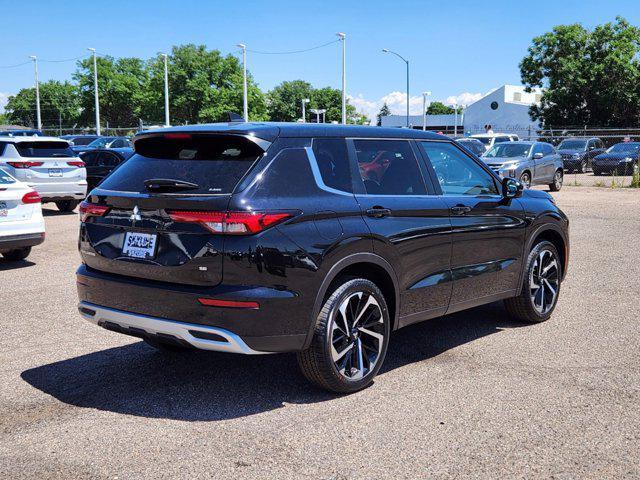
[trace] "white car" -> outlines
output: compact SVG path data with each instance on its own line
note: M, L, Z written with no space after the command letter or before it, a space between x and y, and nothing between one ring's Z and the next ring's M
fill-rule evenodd
M87 185L85 164L71 148L68 141L53 137L32 137L0 137L0 167L13 177L33 187L42 196L42 202L55 202L59 210L71 212L86 195Z
M504 142L516 141L520 140L519 139L518 135L514 134L500 133L487 133L483 134L478 134L472 135L469 137L481 141L484 145L487 152L491 148L496 144Z
M24 260L29 254L32 247L42 243L45 237L45 227L41 205L41 198L37 192L24 183L17 180L0 168L0 253L7 260Z

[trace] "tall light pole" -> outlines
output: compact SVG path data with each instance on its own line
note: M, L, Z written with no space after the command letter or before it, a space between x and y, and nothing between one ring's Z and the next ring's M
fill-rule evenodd
M338 31L337 35L342 43L342 106L342 124L347 124L346 103L346 34Z
M242 49L243 65L243 114L245 122L248 122L249 118L248 117L248 103L247 80L246 55L246 45L241 43L236 45Z
M423 113L423 126L422 130L426 132L426 122L427 102L427 97L431 95L431 91L425 91L427 92L423 92L422 97L423 95L423 109L422 107Z
M310 102L310 99L306 98L305 98L301 100L302 106L302 122L305 123L306 123L306 104Z
M41 114L40 102L39 87L38 70L37 57L35 56L30 56L34 63L35 84L36 100L37 129L40 130L42 129Z
M164 53L161 53L161 56L164 57L164 85L165 107L165 128L170 126L169 100L169 96L168 75L168 55Z
M407 95L406 104L406 126L409 127L409 111L410 113L409 106L409 61L403 57L399 54L386 48L381 50L384 53L390 53L396 56L406 63L406 97Z
M95 48L88 48L88 50L92 52L93 56L94 84L95 110L96 128L96 134L101 135L100 121L99 104L98 84L97 63L96 51Z
M458 102L454 103L454 138L457 138L458 118L458 107L457 103Z

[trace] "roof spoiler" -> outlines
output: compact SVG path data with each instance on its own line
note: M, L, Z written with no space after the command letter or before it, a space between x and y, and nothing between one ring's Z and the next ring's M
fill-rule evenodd
M228 111L227 114L228 118L228 122L245 122L245 121L244 117L234 112Z

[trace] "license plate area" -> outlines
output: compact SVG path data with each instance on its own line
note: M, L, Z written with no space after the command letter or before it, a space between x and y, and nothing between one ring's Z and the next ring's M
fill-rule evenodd
M127 257L143 259L153 259L155 256L157 241L157 234L149 234L138 232L126 232L122 248L122 254Z
M63 176L62 169L58 168L50 168L49 167L48 172L49 177L61 177Z

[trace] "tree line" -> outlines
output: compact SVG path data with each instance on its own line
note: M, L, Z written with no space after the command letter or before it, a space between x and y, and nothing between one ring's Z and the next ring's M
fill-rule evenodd
M171 123L175 125L227 121L228 112L241 113L243 108L243 75L241 62L233 55L223 55L219 50L209 50L203 45L186 44L173 47L168 59ZM141 120L146 123L164 123L164 57L158 55L147 60L133 57L117 58L102 56L97 58L98 85L101 123L113 127L136 127ZM307 121L316 121L309 109L319 108L326 109L325 122L341 121L341 91L332 87L316 88L302 80L286 81L265 93L258 86L252 76L247 73L249 118L256 121L296 121L302 117L301 99L310 99L306 106ZM93 58L79 60L71 81L50 80L39 84L42 124L47 127L61 125L65 128L95 126ZM8 97L3 122L29 126L36 125L36 100L35 87L21 89L16 95ZM347 104L348 123L363 123L369 120L356 112L354 105Z

